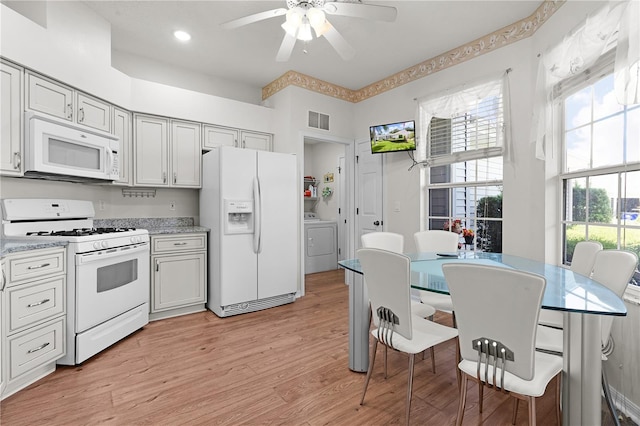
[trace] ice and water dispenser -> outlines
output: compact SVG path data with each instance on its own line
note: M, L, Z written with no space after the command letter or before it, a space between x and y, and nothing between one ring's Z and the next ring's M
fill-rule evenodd
M242 234L253 233L253 224L254 220L253 215L253 200L225 200L225 234Z

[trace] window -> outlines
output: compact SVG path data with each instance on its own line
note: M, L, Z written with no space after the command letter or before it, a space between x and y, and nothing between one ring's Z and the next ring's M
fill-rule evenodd
M560 98L562 121L563 163L561 176L563 195L562 239L563 247L563 263L570 264L575 245L578 241L587 239L600 241L605 249L623 249L632 251L640 255L640 105L619 105L615 98L613 66L610 59L606 64L597 64L575 79L562 82L556 89ZM632 280L633 284L640 284L640 275L637 271Z
M426 183L426 229L442 229L461 233L460 243L467 249L478 249L491 252L502 252L502 205L503 147L505 139L507 122L504 105L505 101L504 90L507 75L503 78L479 85L463 88L459 91L421 103L421 119L428 122L426 157L427 168L425 173ZM462 230L473 230L473 237L464 238Z

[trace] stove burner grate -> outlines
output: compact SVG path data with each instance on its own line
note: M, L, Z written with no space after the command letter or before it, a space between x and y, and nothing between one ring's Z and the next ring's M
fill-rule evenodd
M136 229L134 228L126 228L104 227L100 227L98 228L78 228L70 230L54 231L43 231L27 232L26 236L85 236L101 234L106 234L133 231Z

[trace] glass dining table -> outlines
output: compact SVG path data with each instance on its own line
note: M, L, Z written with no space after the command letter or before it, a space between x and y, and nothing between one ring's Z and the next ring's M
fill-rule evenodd
M411 259L411 286L416 289L445 294L449 293L442 269L443 263L460 262L469 262L511 268L544 276L547 283L540 308L564 312L564 339L562 400L563 404L563 424L601 424L601 315L625 316L627 311L623 300L606 287L565 267L501 253L459 252L455 253L415 253L407 254ZM349 285L349 368L354 371L365 372L368 366L369 317L368 298L363 280L363 274L358 259L347 259L337 262L348 272L346 281Z

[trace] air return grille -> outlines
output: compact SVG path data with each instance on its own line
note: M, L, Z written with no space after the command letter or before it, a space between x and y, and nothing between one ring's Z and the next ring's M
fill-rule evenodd
M308 127L315 128L325 130L329 130L329 117L328 115L312 111L309 111L308 122Z

